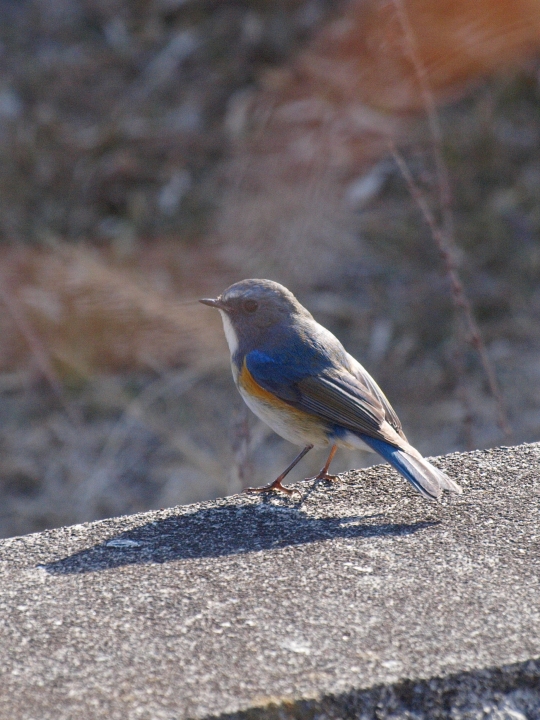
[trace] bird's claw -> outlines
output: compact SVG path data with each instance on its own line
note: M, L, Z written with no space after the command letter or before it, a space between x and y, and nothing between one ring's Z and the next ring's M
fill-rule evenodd
M320 481L335 482L339 480L339 475L332 475L322 471L315 476L305 479L311 481Z
M257 493L278 492L282 492L288 495L292 495L296 493L299 494L301 493L295 488L290 488L283 486L279 479L268 485L256 488L252 487L245 488L242 492L249 493Z

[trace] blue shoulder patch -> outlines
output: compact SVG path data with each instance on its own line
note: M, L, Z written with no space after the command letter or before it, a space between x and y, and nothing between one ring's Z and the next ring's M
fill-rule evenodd
M314 338L296 331L288 333L279 327L269 334L264 349L255 349L246 354L245 359L246 365L253 378L260 386L283 400L293 403L300 401L301 393L295 385L307 377L316 376L334 365L332 355Z
M246 366L253 378L260 386L283 400L294 401L298 399L298 392L295 387L296 382L306 375L306 371L298 364L289 362L278 354L270 354L255 350L245 356Z

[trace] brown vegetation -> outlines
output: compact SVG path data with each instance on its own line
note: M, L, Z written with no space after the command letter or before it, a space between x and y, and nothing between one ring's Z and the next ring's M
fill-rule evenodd
M193 301L250 274L268 276L287 283L378 377L424 452L500 442L483 370L458 334L445 270L397 169L388 159L388 139L399 143L438 222L440 198L425 122L425 96L394 2L175 2L101 3L51 1L3 8L0 102L0 231L7 242L0 252L0 384L4 401L0 475L4 534L218 494L252 483L250 463L261 478L273 475L289 448L276 444L263 427L246 421L228 377L226 348L217 316ZM531 0L484 2L409 0L404 4L427 87L441 109L441 152L453 182L456 240L464 252L455 262L486 339L486 357L496 366L518 439L533 439L540 428L536 393L523 391L536 377L540 213L535 192L540 170L539 92L535 56L540 40L540 6Z

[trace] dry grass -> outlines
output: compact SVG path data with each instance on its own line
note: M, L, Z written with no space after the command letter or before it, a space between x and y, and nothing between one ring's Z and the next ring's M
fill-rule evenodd
M218 282L211 264L198 254L191 258L188 249L179 254L177 247L171 244L146 249L141 245L128 261L115 261L110 252L93 250L87 246L71 246L63 244L51 249L21 247L0 251L3 291L0 297L8 309L0 317L0 326L3 339L0 355L0 370L13 372L33 360L57 391L58 377L91 378L96 372L135 371L185 366L204 367L225 361L225 346L221 337L219 320L197 303L197 298ZM196 273L190 276L189 269L196 263Z

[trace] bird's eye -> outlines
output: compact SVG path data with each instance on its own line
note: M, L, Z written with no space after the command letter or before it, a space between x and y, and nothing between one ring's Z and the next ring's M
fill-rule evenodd
M253 313L254 312L258 309L258 302L252 299L249 299L244 301L243 306L244 310L249 313Z

